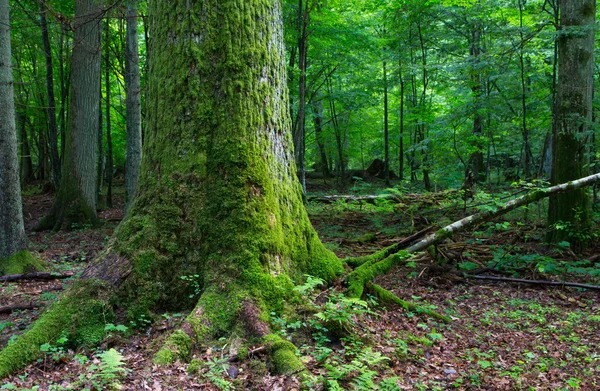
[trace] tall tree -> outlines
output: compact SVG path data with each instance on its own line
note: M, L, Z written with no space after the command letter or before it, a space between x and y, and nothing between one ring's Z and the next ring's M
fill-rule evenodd
M554 185L585 176L587 171L586 164L589 160L587 155L592 113L595 22L596 16L596 0L559 0L560 26L558 40L558 81L553 126L553 156L551 180ZM589 205L590 201L587 190L578 190L569 193L554 195L550 200L548 224L551 228L555 228L558 222L568 226L564 229L551 229L548 239L553 242L568 241L583 244L580 236L570 236L574 233L584 234L589 227L590 221Z
M112 208L113 204L112 199L113 171L114 173L113 150L111 120L111 89L110 72L111 68L110 55L110 20L107 16L105 26L105 70L105 86L106 128L107 154L106 165L106 180L107 184L106 203L107 207Z
M15 119L14 95L11 59L9 9L8 0L0 0L0 273L21 273L32 268L40 268L39 264L27 250L27 238L25 234L21 200Z
M75 7L73 49L71 67L70 129L67 134L60 188L50 212L41 220L38 229L69 229L74 224L97 224L96 174L97 144L96 140L99 113L100 67L100 41L102 8L100 0L76 0Z
M302 189L297 180L292 144L280 0L175 0L150 2L152 47L149 72L146 140L137 198L106 251L82 274L83 281L73 288L24 335L0 353L0 377L39 354L39 344L50 336L68 330L86 341L102 332L117 303L125 307L134 319L154 309L175 309L193 305L189 297L191 287L181 284L180 275L197 275L201 294L194 310L157 356L159 363L187 356L192 340L204 342L237 329L238 335L257 336L270 343L276 370L290 373L301 367L293 345L270 333L266 319L271 311L281 312L284 299L293 293L293 280L307 273L330 281L343 272L341 262L321 244L309 220L302 201Z
M139 62L137 5L137 0L127 0L126 22L127 21L126 35L125 68L126 113L127 144L125 177L126 187L126 209L128 210L134 197L136 192L142 155L142 136L141 103L140 73Z
M52 171L52 180L57 189L60 184L60 161L58 149L58 130L56 118L56 101L54 91L54 83L53 60L46 15L46 1L40 0L40 23L46 68L47 111L49 144L50 150L50 159Z

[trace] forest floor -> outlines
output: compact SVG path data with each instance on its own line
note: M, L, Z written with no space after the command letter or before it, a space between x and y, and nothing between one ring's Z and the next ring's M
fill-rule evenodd
M598 291L465 279L463 274L481 272L490 275L598 284L600 243L578 255L566 243L552 248L543 244L543 204L481 226L438 247L437 253L420 255L413 261L376 280L401 298L416 303L422 311L409 312L400 307L383 308L368 294L363 302L345 298L339 286L321 292L318 280L310 279L302 287L303 295L318 309L299 318L285 319L274 315L273 322L280 334L295 342L314 380L306 379L303 388L343 390L600 390L600 306ZM1 390L82 390L118 389L129 390L300 390L300 381L294 376L286 377L270 375L265 357L258 352L242 362L227 363L228 355L223 345L197 351L195 357L205 362L191 375L189 363L158 367L151 362L162 336L166 336L186 314L165 314L160 320L140 319L126 327L107 325L110 336L96 351L71 351L65 339L41 346L46 356L3 382ZM443 225L465 215L455 193L413 194L407 190L391 201L310 203L308 209L314 225L326 245L341 257L369 254L430 225ZM52 195L29 192L23 197L26 226L33 251L48 263L49 271L78 273L101 250L122 217L123 198L116 195L114 208L101 212L101 228L76 227L71 232L32 232L34 225L52 204ZM34 304L35 309L0 313L0 348L27 328L72 279L35 282L25 281L0 284L0 306ZM423 315L425 310L434 310L452 318L448 325ZM114 347L123 361L107 369L107 351ZM319 194L336 192L327 185L314 185L310 190ZM368 185L352 191L374 194L382 189Z

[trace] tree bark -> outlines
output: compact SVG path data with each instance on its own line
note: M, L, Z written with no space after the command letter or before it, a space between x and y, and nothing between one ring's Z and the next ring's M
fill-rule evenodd
M125 177L126 187L126 210L128 210L135 196L138 182L139 170L142 157L142 132L141 109L141 96L138 39L137 0L127 0L127 12L126 17L127 23L126 40L125 63L126 114L127 144Z
M53 229L69 229L75 224L82 226L86 224L97 225L98 221L96 209L96 170L97 146L96 137L98 126L99 95L101 75L100 70L100 40L101 6L99 0L77 0L75 4L74 33L74 46L72 56L71 75L70 129L67 133L60 188L49 214L41 220L38 230Z
M594 33L596 2L592 0L559 0L560 16L560 28L558 40L558 83L553 125L553 158L551 184L563 183L586 175L588 158L586 145L589 135L592 116L592 102L594 55ZM585 245L587 232L590 226L590 200L587 191L583 189L578 191L550 197L548 223L549 227L556 227L558 222L566 225L566 229L551 229L548 239L553 242L568 241L578 245Z
M26 249L27 242L22 215L22 209L17 151L14 99L13 78L12 74L9 19L9 9L8 0L0 0L0 130L0 260Z
M470 58L471 62L470 77L471 89L473 96L473 133L474 141L473 146L476 150L471 155L469 159L469 170L471 171L472 177L477 183L485 183L486 179L486 173L484 161L482 140L483 132L483 119L481 113L482 78L480 67L481 41L481 26L476 21L471 34ZM470 175L468 171L465 174L465 182L467 182Z
M27 251L27 238L25 234L23 218L20 186L15 117L14 94L10 36L9 7L8 0L0 0L0 274L11 273L21 273L26 270L35 269L41 267Z
M320 158L320 167L324 178L328 178L331 176L329 168L329 164L326 151L325 144L323 138L323 103L322 98L319 94L317 101L312 103L313 109L313 120L315 131L315 137L317 145Z
M106 128L107 150L106 173L107 190L106 197L106 206L111 209L113 205L112 196L113 174L114 170L111 120L111 93L110 70L110 27L109 18L106 18L105 47L105 86Z

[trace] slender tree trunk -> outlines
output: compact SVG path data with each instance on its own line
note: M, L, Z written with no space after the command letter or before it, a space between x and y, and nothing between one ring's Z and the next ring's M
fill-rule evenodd
M299 69L299 95L297 119L295 128L296 130L294 141L294 146L296 161L298 168L300 181L305 194L306 192L305 153L305 146L306 100L307 78L308 33L308 26L310 14L310 0L299 0L299 26L298 51L299 57L298 61Z
M324 178L329 178L330 174L329 165L326 152L325 145L323 138L323 103L321 98L319 96L318 100L313 103L313 119L315 131L315 137L319 152L320 160L320 167Z
M110 71L111 67L110 58L110 19L106 17L105 54L105 82L106 124L107 153L106 172L107 189L106 200L106 205L109 209L113 207L112 194L113 174L114 170L112 137L111 120L111 92Z
M103 121L102 88L100 85L98 104L99 104L98 115L97 140L98 149L97 166L97 170L96 174L97 178L96 186L97 202L97 210L103 210L106 206L103 192L105 172L104 141Z
M524 156L523 163L523 175L525 180L528 180L531 176L530 168L531 169L531 151L529 130L527 126L527 87L524 50L525 42L523 18L523 14L524 0L518 0L519 12L520 28L519 32L520 36L519 49L519 60L521 89L521 102L522 110L521 123L522 131Z
M46 63L46 68L47 108L50 154L50 158L52 170L52 177L54 185L58 190L60 182L60 160L58 150L58 130L56 118L56 102L54 92L53 60L46 17L46 4L44 0L40 0L40 22L44 52Z
M59 67L60 89L61 106L59 114L60 124L61 146L60 159L62 164L64 157L66 141L67 115L67 109L68 104L67 99L68 92L65 69L66 65L64 57L64 52L66 32L66 26L61 25L61 32L59 44Z
M399 125L399 165L398 176L401 181L404 179L404 126L405 102L405 82L403 76L403 72L402 63L400 59L399 67L400 89L400 102Z
M76 0L75 5L74 32L74 46L72 55L71 80L70 128L66 138L65 155L62 167L61 185L53 206L48 215L43 218L37 230L54 229L70 229L73 224L83 225L88 224L97 225L96 198L96 182L97 136L99 109L99 94L101 77L100 66L100 27L102 11L99 0Z
M27 239L24 228L18 163L13 80L10 36L9 7L8 0L0 0L0 274L23 272L30 268L35 268L33 259L27 251Z
M587 146L592 116L592 105L594 50L594 31L596 8L596 0L559 0L560 26L558 48L558 80L553 133L553 159L551 183L556 184L562 183L585 176L587 172L586 164L589 160L587 154ZM569 193L552 196L550 200L548 224L551 229L548 239L553 242L567 241L583 246L586 241L585 237L589 231L590 221L589 194L584 190L578 190ZM558 222L568 225L566 229L553 229Z
M27 131L27 121L23 114L17 111L15 117L18 128L21 148L20 159L20 177L21 185L23 188L27 184L35 179L28 138Z
M384 175L386 186L390 185L389 158L389 118L388 95L387 65L386 59L383 62L384 96Z
M142 136L141 103L140 71L139 64L138 33L137 4L137 0L127 0L127 12L126 16L127 24L126 35L125 68L126 110L127 146L125 175L126 193L126 210L128 210L135 196L138 182L139 172L142 156Z
M481 141L483 136L483 119L480 112L482 85L482 80L480 66L481 42L481 26L477 23L471 33L471 42L470 53L471 65L470 76L471 89L474 101L473 106L473 133L474 141L473 146L475 150L471 155L469 159L469 168L473 179L479 183L484 183L486 179L486 175L483 151L483 146ZM469 172L465 172L465 182L470 176Z

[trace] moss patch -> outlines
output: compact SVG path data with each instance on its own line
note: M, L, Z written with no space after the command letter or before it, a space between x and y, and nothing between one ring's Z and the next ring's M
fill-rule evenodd
M21 274L40 271L45 269L43 262L34 256L28 251L22 251L0 260L0 275L15 274Z
M269 350L271 355L273 367L278 374L287 375L301 371L306 368L296 355L297 349L295 345L289 341L285 340L274 334L270 334L264 338L266 344L269 345Z
M184 362L188 362L191 357L193 342L191 337L181 330L177 330L170 336L165 344L156 354L154 360L155 363L163 365L171 363L177 360Z

